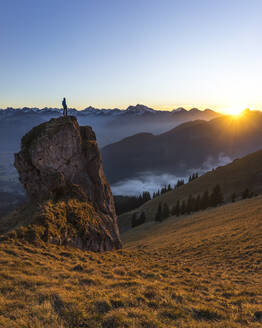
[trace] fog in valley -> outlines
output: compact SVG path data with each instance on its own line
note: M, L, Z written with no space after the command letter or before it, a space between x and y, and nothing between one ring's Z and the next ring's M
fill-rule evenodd
M145 191L149 191L151 195L159 189L170 184L172 188L175 186L178 180L184 179L185 183L187 182L190 175L197 172L200 176L213 169L227 164L233 160L231 158L221 153L218 158L218 160L211 157L208 157L201 167L197 168L193 168L187 172L184 176L179 176L167 173L160 173L158 174L150 172L145 172L134 178L130 179L126 179L118 182L110 186L114 195L138 195Z

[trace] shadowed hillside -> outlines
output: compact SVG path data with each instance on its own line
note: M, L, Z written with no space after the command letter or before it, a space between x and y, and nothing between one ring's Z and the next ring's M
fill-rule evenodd
M121 232L131 228L131 221L133 213L137 213L139 215L144 211L146 216L146 220L149 221L155 220L155 217L159 203L166 203L170 208L176 204L177 200L181 201L185 200L186 201L190 195L195 196L202 195L207 189L210 193L216 184L220 184L225 201L231 201L232 192L236 194L236 199L241 198L241 193L247 188L255 193L262 193L262 150L256 152L239 159L234 160L233 162L227 165L223 166L211 171L196 179L167 193L166 193L147 202L136 210L120 215L119 220L119 225Z
M0 326L16 328L28 327L51 328L74 328L78 327L103 328L127 328L210 327L222 327L233 328L246 327L257 328L261 326L262 314L262 282L261 278L262 270L262 197L257 197L178 219L171 218L160 224L149 223L122 235L124 250L101 253L85 252L79 249L53 245L37 247L15 240L0 244Z
M119 181L145 175L147 173L153 175L168 173L178 176L187 176L192 169L196 170L205 168L205 163L211 159L215 166L222 154L233 159L244 156L261 148L262 140L262 113L257 111L252 111L246 110L240 117L224 116L208 121L198 120L185 123L165 133L159 135L155 135L142 133L124 139L116 143L107 146L102 149L103 162L106 175L111 183L115 183Z

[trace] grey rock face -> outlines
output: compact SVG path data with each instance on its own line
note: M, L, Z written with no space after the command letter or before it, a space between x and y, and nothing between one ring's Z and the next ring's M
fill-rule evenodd
M21 151L15 155L15 166L19 174L20 180L26 191L28 198L31 203L43 203L48 200L55 202L76 199L81 202L88 202L94 209L99 219L100 231L97 225L95 229L96 235L91 235L90 222L88 229L89 233L83 237L81 230L73 240L68 234L64 236L64 243L69 242L75 246L85 249L96 250L107 250L121 247L113 198L110 187L105 177L103 170L100 152L96 142L96 137L91 127L79 127L76 117L71 116L53 119L34 128L23 137L21 143ZM47 240L52 241L52 236Z

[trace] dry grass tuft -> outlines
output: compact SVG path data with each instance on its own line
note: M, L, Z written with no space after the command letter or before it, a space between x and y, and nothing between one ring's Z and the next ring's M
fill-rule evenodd
M0 327L7 328L76 328L80 327L101 328L126 328L210 327L246 327L257 328L261 326L262 310L262 196L181 218L171 218L160 224L150 223L136 228L122 236L125 246L123 250L100 253L85 252L78 249L63 246L42 244L37 246L17 240L4 241L0 243Z

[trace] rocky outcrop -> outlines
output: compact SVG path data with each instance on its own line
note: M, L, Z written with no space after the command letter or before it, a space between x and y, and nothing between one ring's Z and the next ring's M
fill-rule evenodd
M35 208L30 221L30 233L24 231L25 224L19 234L24 236L33 235L35 240L39 239L58 244L69 244L83 249L96 251L116 249L121 247L113 198L110 187L104 175L100 153L96 141L96 137L91 127L85 126L79 126L76 118L71 116L53 119L34 128L22 138L21 151L15 155L15 166L18 171L20 180L26 191L30 204ZM42 227L39 233L32 233L32 226Z

